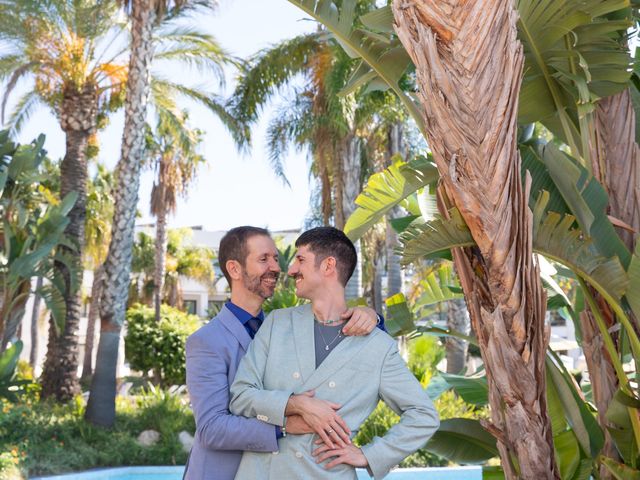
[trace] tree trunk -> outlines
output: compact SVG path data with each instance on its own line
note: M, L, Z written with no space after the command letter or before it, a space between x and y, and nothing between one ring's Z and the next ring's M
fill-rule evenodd
M343 141L341 147L341 154L337 161L340 167L337 172L338 177L333 180L337 186L336 193L335 226L339 229L343 230L347 220L356 208L355 201L361 189L361 148L360 139L352 132ZM359 240L354 243L359 256L354 272L347 285L345 294L348 299L358 298L362 296L362 267L361 244Z
M634 237L640 229L640 151L635 139L635 131L636 119L629 89L620 93L601 99L597 104L595 115L595 142L590 146L593 173L609 193L609 214L635 229L635 234L625 229L618 229L619 235L632 253L635 246ZM620 461L619 454L607 428L609 424L605 416L611 400L619 385L613 366L604 346L603 339L591 312L587 307L580 317L583 338L582 344L589 373L594 398L598 411L598 418L605 434L605 443L602 453L613 460ZM616 322L615 318L604 302L600 300L596 292L592 291L597 300L604 319L611 326ZM604 466L600 472L603 479L613 478L610 473ZM612 333L615 342L618 334Z
M447 373L454 374L464 374L466 362L468 346L468 342L455 337L447 337L445 343L447 366ZM464 300L461 299L457 300L452 300L447 302L448 309L447 312L447 325L448 329L452 330L468 335L470 325L468 312Z
M459 0L421 1L397 0L392 3L396 31L416 66L418 94L423 106L427 137L447 196L461 213L477 245L454 254L474 330L478 339L487 373L492 420L486 427L496 438L506 478L557 479L559 475L555 462L551 426L546 406L545 357L550 330L544 326L545 295L532 254L532 214L527 205L531 178L522 185L516 138L518 95L522 78L523 53L516 32L517 13L512 2L485 0L470 2Z
M124 322L129 285L136 209L144 144L144 136L149 84L149 69L153 54L152 31L156 19L155 2L139 0L133 0L132 5L132 41L125 107L125 117L121 156L117 169L114 216L111 241L105 264L105 281L100 310L101 316L101 336L98 349L98 355L85 417L91 423L111 427L115 419L116 371L120 331Z
M11 298L4 298L0 310L0 318L4 318L6 323L0 322L0 353L4 352L10 342L13 343L16 338L16 333L24 315L31 285L31 279L26 279L19 283L15 291L15 296ZM16 303L12 303L16 297L21 297ZM5 313L4 308L11 309Z
M59 114L61 128L66 133L66 152L60 166L61 188L60 194L62 198L71 192L77 192L78 197L68 216L70 221L65 231L66 236L76 246L75 250L61 245L60 251L71 259L74 271L70 271L65 265L57 262L56 267L64 280L66 313L64 325L61 332L54 328L50 328L49 333L52 350L48 351L42 375L42 398L54 397L59 401L68 401L80 392L77 373L78 367L78 337L77 333L82 312L82 258L85 240L84 236L85 222L88 172L87 165L87 149L89 138L96 129L98 101L97 86L88 82L79 90L72 86L66 88Z
M401 268L400 256L395 252L398 245L398 235L391 225L390 219L401 217L401 207L395 207L389 213L386 224L386 242L387 274L388 282L387 295L390 296L402 292L403 284L403 272ZM399 121L390 126L388 134L388 141L386 165L387 167L391 165L394 156L399 155L405 158L405 151L403 139L403 124Z
M155 250L154 292L155 316L156 322L160 322L160 311L164 286L165 270L165 260L167 247L166 216L166 212L162 207L157 213L156 229Z
M39 344L39 331L38 327L40 316L41 297L38 292L43 288L43 277L39 276L36 282L36 293L34 294L34 298L31 321L31 326L30 330L31 334L31 341L29 362L31 367L35 371L37 364Z
M81 379L82 382L86 382L91 378L93 371L93 353L95 341L96 324L99 318L100 298L102 290L104 278L104 268L101 264L94 272L94 276L92 284L90 309L88 314L83 364Z

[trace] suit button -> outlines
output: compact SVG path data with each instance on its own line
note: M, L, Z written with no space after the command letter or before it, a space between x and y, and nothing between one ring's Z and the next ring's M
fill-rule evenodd
M296 458L302 458L303 456L304 455L300 452L298 450L295 454Z
M292 375L293 378L295 379L299 379L300 377L300 373L298 372L294 372Z
M268 421L268 416L262 415L257 415L257 417L255 417L259 420L266 422Z
M328 384L329 388L335 388L336 385L334 381L330 381Z

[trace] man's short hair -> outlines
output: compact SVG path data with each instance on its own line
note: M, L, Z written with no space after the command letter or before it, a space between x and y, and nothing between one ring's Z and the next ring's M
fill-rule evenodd
M332 227L316 227L305 232L294 242L297 248L307 246L315 255L317 267L324 259L331 256L335 258L339 281L345 286L352 275L355 269L357 261L357 253L354 245L351 241L342 231Z
M218 254L218 263L230 287L231 285L231 278L226 267L226 263L230 260L234 260L239 262L243 268L246 266L246 261L248 254L247 242L252 237L260 235L265 236L270 236L269 231L263 228L248 226L240 226L229 230L223 237L220 242Z

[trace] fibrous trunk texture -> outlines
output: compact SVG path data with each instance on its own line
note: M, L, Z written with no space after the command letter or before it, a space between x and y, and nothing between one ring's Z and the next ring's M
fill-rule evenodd
M115 419L115 377L120 333L125 316L129 287L136 208L144 146L144 138L149 82L149 69L153 56L152 30L157 17L154 0L133 0L132 5L132 29L131 52L125 104L125 117L121 156L116 173L115 206L111 240L105 264L105 281L101 304L101 335L98 350L95 370L85 416L92 423L105 426L112 426Z
M61 128L66 133L66 154L60 166L61 189L60 194L63 199L69 192L76 192L78 197L68 216L70 221L65 231L66 236L77 248L71 249L62 245L58 249L71 260L73 272L62 263L56 263L56 267L64 280L66 313L64 325L60 331L56 328L52 318L50 322L49 337L49 345L42 375L42 394L44 398L53 396L59 401L68 401L80 392L78 377L78 331L82 310L82 258L84 244L88 171L87 160L87 150L90 136L95 132L97 120L98 102L97 86L92 83L87 83L79 90L74 86L70 86L65 89L59 115Z
M590 154L594 174L607 190L609 198L608 214L631 227L634 232L619 227L617 231L628 248L633 252L640 225L640 150L635 139L636 119L629 88L617 94L598 100L595 113L595 130ZM602 454L619 461L619 455L607 428L606 414L611 400L619 385L611 360L604 346L602 335L590 310L586 309L580 316L583 337L582 342L594 398L598 411L598 419L605 433L605 443ZM601 314L610 327L616 322L615 318L605 302L601 300L596 292L592 292L601 308ZM608 470L601 468L601 477L605 480L612 477ZM618 341L617 334L613 333L614 341Z
M166 211L162 208L157 214L156 228L155 249L154 293L154 298L155 316L156 322L160 322L160 312L164 287L165 267L165 259L167 247L166 216Z
M397 0L392 4L396 31L416 66L418 96L423 104L427 137L447 195L462 215L478 246L455 256L471 319L481 350L487 373L492 422L486 426L497 438L506 478L543 479L559 478L554 459L551 427L545 397L545 354L549 333L544 324L545 295L540 283L538 266L534 264L532 252L532 214L527 205L530 180L523 187L520 177L520 161L516 139L516 117L524 54L516 33L517 14L512 2L501 0L481 0L473 2L461 0Z
M40 317L40 308L42 299L38 292L43 288L43 276L38 276L36 283L36 292L34 296L30 330L31 334L31 342L29 362L30 365L35 372L37 366L39 343L39 329L38 329Z
M451 336L446 338L445 344L447 365L447 373L454 374L464 374L468 348L468 342L459 338ZM468 335L470 325L468 312L464 300L458 299L447 302L447 329Z
M80 381L85 382L89 380L93 372L93 355L96 333L96 324L99 318L100 297L104 280L104 268L102 265L94 271L94 276L92 284L91 296L91 300L87 323L82 373Z

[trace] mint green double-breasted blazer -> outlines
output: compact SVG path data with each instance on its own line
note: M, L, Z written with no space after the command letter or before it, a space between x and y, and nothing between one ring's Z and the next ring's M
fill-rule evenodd
M402 418L382 437L376 437L361 449L369 462L369 471L377 479L381 479L407 456L424 446L439 426L438 415L424 389L409 370L398 352L396 341L378 328L365 337L347 337L341 341L317 369L315 368L314 323L311 305L273 311L267 318L255 337L239 366L231 391L230 409L233 414L256 418L274 425L283 426L285 408L290 395L314 389L316 397L340 404L339 414L345 421L355 437L360 426L382 400ZM340 465L330 470L324 468L325 463L317 464L312 454L317 436L312 434L302 435L288 435L278 441L279 451L270 453L244 452L236 478L242 480L335 479L356 479L355 469L347 465Z

